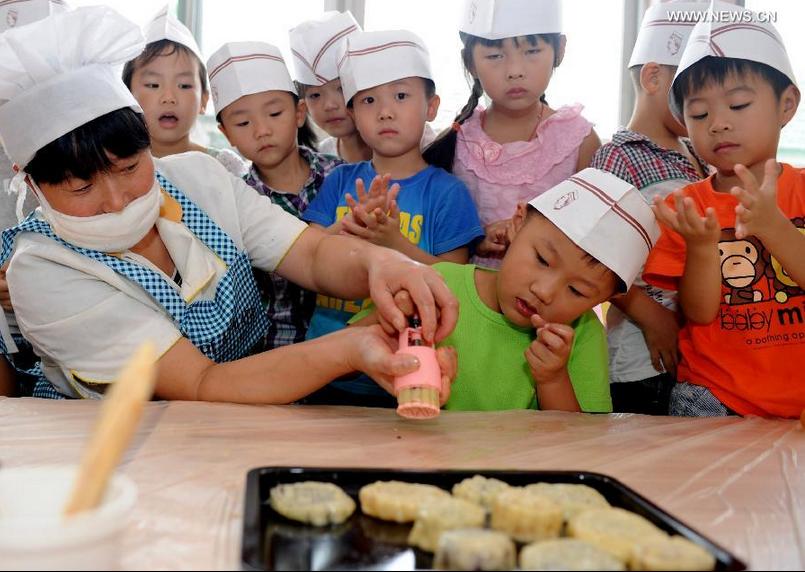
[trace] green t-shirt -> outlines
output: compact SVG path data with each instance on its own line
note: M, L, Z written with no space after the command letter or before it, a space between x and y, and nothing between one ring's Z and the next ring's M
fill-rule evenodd
M475 266L449 263L439 263L433 266L444 278L449 288L459 300L460 311L457 325L452 334L438 345L455 347L458 353L458 372L445 408L449 410L499 410L537 408L535 388L524 353L535 337L535 329L517 327L484 304L477 292L474 278ZM604 329L594 312L588 311L571 324L575 331L573 345L568 363L568 369L576 397L582 410L586 412L612 412L612 406L609 388L606 336Z

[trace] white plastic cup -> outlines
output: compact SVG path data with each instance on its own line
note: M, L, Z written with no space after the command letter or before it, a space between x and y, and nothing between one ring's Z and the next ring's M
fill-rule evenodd
M137 490L133 480L119 473L111 479L100 507L66 518L62 514L77 474L77 466L54 465L34 468L20 468L0 469L0 570L118 570L120 566L121 539L137 499Z

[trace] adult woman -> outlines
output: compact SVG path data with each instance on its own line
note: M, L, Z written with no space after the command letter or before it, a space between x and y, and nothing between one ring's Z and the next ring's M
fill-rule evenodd
M0 135L11 159L23 168L18 176L38 197L42 212L3 234L2 262L12 255L7 277L19 327L41 359L44 375L60 394L76 397L101 396L125 360L144 339L153 339L160 353L156 394L163 398L285 404L352 370L363 370L385 385L392 378L419 366L393 354L394 338L379 328L365 329L247 357L269 325L260 307L251 267L274 271L307 288L351 299L370 294L387 319L401 329L406 322L391 298L402 289L412 294L429 334L443 338L454 326L458 307L435 273L394 253L342 237L326 237L270 203L205 155L192 153L154 160L148 151L148 134L139 107L113 67L136 56L144 45L138 28L111 10L101 6L79 9L12 31L0 38ZM439 328L436 332L437 305L441 313ZM443 359L448 374L453 360Z

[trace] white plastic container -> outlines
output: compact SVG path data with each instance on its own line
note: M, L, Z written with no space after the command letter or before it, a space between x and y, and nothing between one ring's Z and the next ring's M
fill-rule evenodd
M0 469L0 570L118 570L120 566L121 539L135 504L137 495L136 485L125 475L117 474L111 480L102 503L98 508L69 518L64 518L62 512L72 488L77 472L77 466L54 465L34 468L20 468Z

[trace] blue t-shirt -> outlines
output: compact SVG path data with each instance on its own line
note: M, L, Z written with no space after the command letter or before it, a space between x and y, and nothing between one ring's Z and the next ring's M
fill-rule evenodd
M397 200L400 213L400 232L423 251L435 256L469 245L484 235L476 209L465 185L459 179L440 168L429 166L413 176L391 182L401 185ZM318 194L302 215L303 220L328 227L350 212L345 196L348 192L355 198L355 181L359 178L363 180L367 189L377 174L370 161L340 165L327 176ZM369 300L343 300L318 294L315 310L307 334L307 339L313 339L343 328L351 317L368 304Z

